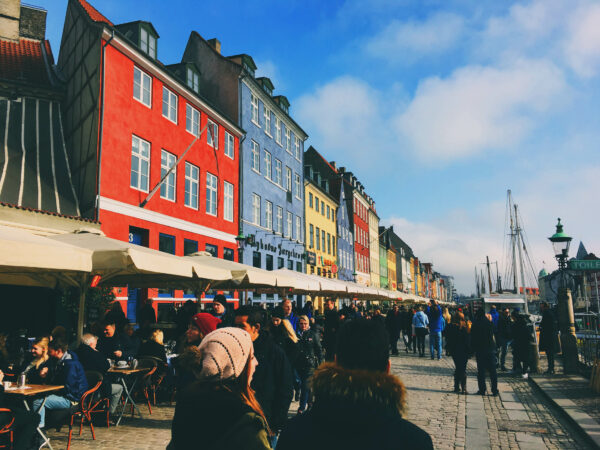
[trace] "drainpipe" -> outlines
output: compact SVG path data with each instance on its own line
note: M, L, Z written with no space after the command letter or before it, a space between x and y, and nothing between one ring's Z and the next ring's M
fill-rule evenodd
M99 221L100 196L101 178L101 163L102 145L103 131L104 105L105 81L105 50L114 37L115 33L112 29L112 35L105 43L102 48L101 80L101 110L99 128L98 156L97 163L97 186L96 209L96 215L95 220Z
M238 236L243 235L243 197L242 193L243 181L243 163L244 163L242 151L242 145L247 135L245 134L239 138L238 153L239 162L238 195L238 213L239 217L238 222ZM238 78L238 117L240 129L242 126L243 113L242 104L242 99L241 92L242 82L246 75L243 71ZM239 263L243 263L243 255L244 249L241 245L238 254ZM246 243L241 244L245 247Z

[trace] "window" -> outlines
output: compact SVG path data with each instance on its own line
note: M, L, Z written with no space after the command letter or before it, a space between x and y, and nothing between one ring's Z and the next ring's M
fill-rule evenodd
M295 174L295 196L299 199L301 199L300 182L300 176L297 174Z
M318 213L319 209L319 206L320 202L318 197L316 195L315 197L315 208Z
M218 141L219 129L218 125L209 119L207 119L207 144L215 148L216 150L218 147Z
M331 237L330 233L327 233L327 253L330 254L331 254Z
M285 263L284 258L278 257L278 269L281 269L285 267Z
M314 246L314 228L313 224L309 224L309 248L313 248Z
M231 261L234 261L234 250L230 248L224 248L223 251L223 259Z
M320 230L317 226L316 228L316 249L319 250L320 250Z
M324 203L325 202L321 201L321 214L324 215L325 215L325 208Z
M287 268L289 270L293 270L293 262L290 258L288 261Z
M133 95L135 99L139 101L145 105L151 108L151 98L152 78L144 72L138 68L134 66L134 91Z
M301 140L297 137L295 137L294 141L294 145L295 155L296 159L301 160L300 141Z
M302 241L301 219L299 216L298 216L296 216L296 227L294 231L294 237L293 235L294 240Z
M232 159L234 159L234 137L226 131L225 132L225 147L224 151L225 155L231 158Z
M175 236L159 233L159 251L175 255ZM172 297L174 292L170 290L158 289L158 297Z
M209 253L214 257L218 257L218 246L211 244L207 244L209 243L205 244L205 251Z
M279 206L277 206L276 223L276 227L275 231L280 234L283 234L283 208Z
M251 94L251 120L258 126L260 126L259 119L259 102L257 97L253 94Z
M273 255L267 254L266 257L266 262L265 269L271 271L273 270Z
M130 186L141 191L148 192L149 186L150 146L149 142L143 140L135 136L132 136L132 146L131 169Z
M270 130L271 122L271 113L269 109L265 106L264 109L264 117L265 123L264 127L265 129L265 133L271 136L271 128Z
M261 253L257 251L253 251L253 267L257 268L261 268L262 262Z
M291 155L291 130L288 128L286 128L286 133L285 131L286 137L286 151L290 153Z
M264 175L268 180L272 179L272 161L271 154L267 151L265 149L264 154Z
M141 49L151 57L156 59L156 38L149 33L143 26L140 31L140 45Z
M185 164L185 197L184 202L186 207L187 206L198 210L198 199L199 177L199 168L187 162Z
M281 145L282 143L282 135L281 122L280 118L276 116L275 119L276 134L275 137L277 143Z
M292 190L292 172L290 168L286 166L286 188L288 192L291 192Z
M200 112L194 108L190 104L186 104L186 130L195 136L198 136L199 134Z
M287 238L291 238L292 234L292 225L293 227L292 218L292 214L291 212L287 212L286 223L286 236Z
M313 194L311 193L309 193L309 207L312 208L313 208Z
M228 221L233 222L234 210L234 185L228 182L224 182L224 209L223 213L224 215L224 219Z
M186 256L197 252L198 250L198 242L194 240L184 239L184 256Z
M282 164L280 160L276 159L275 158L275 163L274 180L273 180L277 185L282 186L283 186L282 181Z
M301 261L297 261L296 264L296 271L299 272L303 272L303 265Z
M323 230L321 230L322 244L322 251L325 252L326 246L326 238L325 231Z
M251 168L256 171L260 173L260 157L259 146L255 141L251 141L251 154L252 152L251 159Z
M253 224L260 226L260 219L261 215L260 211L261 205L261 199L259 195L255 194L253 194L252 201L252 206L253 216L252 218Z
M194 90L194 91L199 92L199 77L198 75L192 68L188 67L187 70L187 82L188 86Z
M272 202L268 201L266 201L265 216L265 226L267 229L272 230L273 228L273 206Z
M330 215L331 211L330 212L330 207L328 204L326 207L326 215L327 219L330 219Z
M217 181L217 177L207 172L206 179L206 213L215 216L217 215L217 192L218 188Z
M163 98L162 115L172 121L177 123L177 95L165 87L163 85Z

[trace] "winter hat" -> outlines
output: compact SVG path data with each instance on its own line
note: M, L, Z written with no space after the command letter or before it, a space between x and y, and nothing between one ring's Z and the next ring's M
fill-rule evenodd
M272 316L274 318L284 319L285 315L285 314L282 307L280 306L276 306L273 311Z
M202 356L201 368L197 374L199 378L204 379L225 380L238 378L242 373L249 359L253 357L253 344L249 333L241 329L232 327L226 327L214 331L205 336L198 348Z
M197 327L205 336L217 329L218 324L221 323L221 319L215 317L208 313L198 313L193 316L190 323Z
M228 304L225 296L221 294L217 294L214 296L213 303L216 302L220 303L225 307L223 308L227 309Z

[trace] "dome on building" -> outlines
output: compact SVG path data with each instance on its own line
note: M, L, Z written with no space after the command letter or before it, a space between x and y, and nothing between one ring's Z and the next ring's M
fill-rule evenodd
M547 276L548 274L546 270L544 269L546 268L542 268L542 269L539 273L538 278L542 278Z

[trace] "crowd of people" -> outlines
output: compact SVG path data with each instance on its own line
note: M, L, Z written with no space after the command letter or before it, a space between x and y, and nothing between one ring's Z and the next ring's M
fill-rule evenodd
M30 384L54 384L66 386L61 392L34 399L31 412L7 401L0 383L0 407L10 406L15 412L15 449L26 449L40 444L35 428L48 426L48 414L69 410L89 387L85 373L92 370L103 375L100 396L107 399L110 419L116 421L116 410L123 395L123 385L108 371L113 363L149 357L161 363L167 373L165 387L176 401L169 449L189 449L198 438L208 448L289 449L312 448L398 448L399 439L413 443L410 448L432 448L431 438L426 432L405 420L406 391L400 379L390 373L390 357L400 356L399 342L403 343L405 352L425 358L427 340L432 361L450 355L454 364L454 392L466 394L467 361L474 356L477 364L478 395L487 394L486 378L489 374L492 395L498 395L497 370L506 371L506 356L512 348L513 372L527 378L534 339L527 316L517 308L498 311L493 305L488 314L482 308L473 313L469 305L449 309L432 300L427 306L393 306L383 314L379 307L369 308L360 303L352 303L338 310L334 299L325 300L323 314L316 314L309 300L302 308L295 308L292 301L285 299L273 309L247 305L232 309L223 295L216 295L208 312L198 312L196 302L186 302L174 316L176 327L167 346L164 332L156 324L156 315L149 301L139 313L140 328L136 330L128 321L120 305L116 302L99 322L90 325L79 343L69 345L65 329L60 327L33 342L29 354L19 351L10 355L5 337L0 334L0 382L6 373L25 374ZM554 354L558 348L556 319L547 304L542 304L540 347L548 355L548 372L554 372ZM289 420L289 411L293 398L300 403L295 418Z

